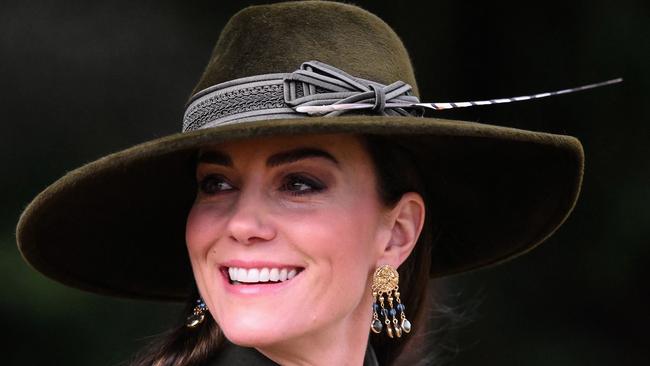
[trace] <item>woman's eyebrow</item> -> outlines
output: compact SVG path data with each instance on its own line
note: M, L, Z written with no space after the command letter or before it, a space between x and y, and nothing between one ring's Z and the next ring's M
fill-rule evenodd
M291 150L274 154L267 159L266 165L269 167L275 167L279 165L295 162L302 159L318 157L327 159L337 165L339 164L338 160L333 156L329 153L323 150L314 148L300 148Z
M198 163L206 163L218 165L222 165L228 167L233 167L233 162L230 156L222 152L218 151L207 151L201 153L198 158Z

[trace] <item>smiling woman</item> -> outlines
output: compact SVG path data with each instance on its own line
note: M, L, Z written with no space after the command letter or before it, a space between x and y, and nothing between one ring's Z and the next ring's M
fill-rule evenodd
M361 365L368 338L369 310L373 300L368 288L373 270L383 263L397 268L404 261L414 246L423 223L424 205L421 196L406 193L398 205L387 207L380 200L372 160L359 138L351 135L317 135L294 137L271 137L259 140L234 142L207 149L200 155L197 173L199 192L188 218L186 238L197 286L212 315L228 339L237 344L253 346L280 364L290 364L292 359L286 359L286 350L296 348L305 353L301 358L309 364L334 364L344 358ZM343 335L354 341L343 347L331 341ZM269 316L269 310L279 307L289 316Z
M18 245L25 259L37 270L68 285L103 294L148 299L184 301L188 304L187 320L139 354L133 365L354 365L431 364L429 311L429 279L492 265L528 251L551 235L572 211L581 185L583 158L580 142L570 137L460 121L425 118L417 105L417 87L408 54L398 36L379 18L355 6L331 2L307 1L250 7L236 14L224 28L208 65L186 107L182 133L154 140L97 160L68 174L38 195L21 216L17 230ZM299 106L365 103L373 108L331 111L320 117L301 113Z

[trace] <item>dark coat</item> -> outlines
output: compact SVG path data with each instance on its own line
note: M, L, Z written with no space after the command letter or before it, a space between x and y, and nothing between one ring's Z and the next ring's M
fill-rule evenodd
M228 343L217 356L206 365L209 366L277 366L277 364L253 348L240 347L231 343ZM379 366L374 352L372 348L368 346L364 360L363 366Z

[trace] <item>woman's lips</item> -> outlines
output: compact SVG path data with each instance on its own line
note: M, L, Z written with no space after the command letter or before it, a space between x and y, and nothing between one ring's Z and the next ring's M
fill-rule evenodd
M239 262L237 263L230 263L221 266L221 272L226 284L226 288L229 292L248 295L253 294L260 294L277 291L285 287L294 281L295 277L299 275L305 268L289 265L282 265L266 263L262 264L255 264Z

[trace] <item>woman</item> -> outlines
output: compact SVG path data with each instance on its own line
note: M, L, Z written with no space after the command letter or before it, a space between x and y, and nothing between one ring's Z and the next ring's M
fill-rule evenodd
M405 175L389 177L400 181L397 185L378 184L376 164L367 146L375 143L361 137L345 135L282 136L234 142L204 149L198 157L197 178L199 188L196 200L188 216L186 238L197 286L214 319L229 340L235 344L253 346L279 364L333 364L362 364L368 340L368 314L374 299L368 290L374 270L384 263L397 268L412 251L424 221L424 203L422 197L411 191L418 186ZM410 173L409 169L395 164L398 172ZM343 344L331 341L338 338L346 340Z
M408 54L397 35L380 18L352 5L310 1L249 7L234 15L222 32L207 67L188 102L181 133L159 139L107 156L69 173L36 197L22 215L16 231L20 250L29 263L44 274L74 287L108 295L189 302L187 321L141 354L134 364L145 365L320 364L381 365L428 360L418 345L427 341L428 279L495 264L531 249L554 232L570 212L577 198L582 176L583 157L580 143L575 138L459 121L424 118L420 109L404 106L418 101L417 87ZM312 106L330 106L335 103L348 109L313 110Z

